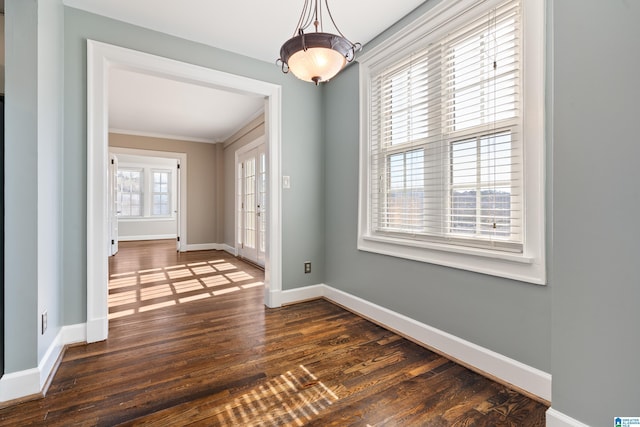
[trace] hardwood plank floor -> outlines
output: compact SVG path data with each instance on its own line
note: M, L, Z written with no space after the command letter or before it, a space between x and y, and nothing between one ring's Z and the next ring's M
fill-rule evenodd
M135 425L166 426L192 425L217 426L544 426L546 407L477 374L326 301L317 300L276 309L263 308L263 271L217 250L177 254L173 243L125 242L117 256L110 259L110 332L108 341L69 348L45 398L0 410L0 425L93 426Z

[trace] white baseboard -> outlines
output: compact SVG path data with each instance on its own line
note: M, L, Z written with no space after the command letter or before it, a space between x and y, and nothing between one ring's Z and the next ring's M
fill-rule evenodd
M56 362L60 356L63 349L66 345L86 341L86 324L64 326L58 333L37 367L21 371L5 374L0 380L0 402L5 402L30 396L41 394L49 377L54 374L53 370L56 366Z
M207 243L205 244L187 244L186 246L186 250L189 251L214 250L222 250L221 246L223 246L221 244L213 243Z
M161 235L151 235L129 236L118 236L118 241L139 241L158 240L175 239L177 238L176 234L165 234Z
M546 413L546 426L549 427L589 427L589 426L562 413L552 408L549 408Z
M186 244L186 250L189 251L214 250L222 250L234 256L238 256L238 250L234 247L224 243L208 243L204 244Z
M280 305L296 303L317 298L326 297L327 291L330 287L323 284L319 284L317 285L313 285L282 291L279 294Z
M108 317L103 317L95 319L88 320L86 324L86 336L85 340L89 343L98 342L107 339L108 335Z
M34 368L26 370L5 374L0 380L0 402L5 402L37 394L41 392L40 383L40 372L38 368Z
M401 314L329 286L322 284L283 291L279 293L279 299L281 304L293 303L314 298L322 297L341 305L356 313L439 352L543 399L551 402L551 375L547 373L438 329L417 321Z
M266 285L264 289L265 295L265 305L269 308L278 308L282 306L281 296L283 291L273 291L269 289Z
M220 250L223 250L234 256L238 257L238 252L237 248L234 247L227 244L221 244Z
M63 327L59 335L62 341L62 345L66 345L79 343L83 343L87 341L87 328L86 324L77 324Z

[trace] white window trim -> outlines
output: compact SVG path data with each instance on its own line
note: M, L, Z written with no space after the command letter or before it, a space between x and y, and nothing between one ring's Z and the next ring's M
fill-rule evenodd
M525 95L523 104L524 168L524 216L525 220L523 254L517 254L419 241L411 242L407 240L372 234L369 221L370 191L371 186L369 164L370 145L369 138L369 118L370 76L382 67L395 62L407 53L397 46L410 46L417 48L442 32L441 25L477 5L478 0L459 0L455 1L441 1L422 16L376 47L360 56L360 148L358 237L357 246L359 250L436 264L537 284L546 284L545 247L545 191L544 103L545 83L544 79L545 61L545 13L544 0L524 0L521 5L523 12L523 30L522 75ZM488 0L471 13L482 13L498 4L503 0Z
M177 169L164 166L158 166L153 163L149 163L144 161L136 162L129 162L121 161L117 170L123 170L140 171L142 174L142 181L141 202L142 214L138 216L119 215L118 221L129 222L139 221L143 222L160 221L164 220L169 221L176 221L175 210L172 208L177 205L175 198ZM170 176L169 194L170 200L170 211L169 215L153 215L153 172L167 172Z

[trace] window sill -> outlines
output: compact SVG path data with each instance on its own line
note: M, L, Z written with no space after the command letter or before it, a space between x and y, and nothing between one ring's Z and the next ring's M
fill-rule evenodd
M152 222L150 221L156 222L163 221L167 222L171 221L175 221L176 219L175 217L171 217L159 216L157 217L130 217L124 218L120 217L119 216L118 221L125 222Z
M536 257L525 254L517 254L426 242L410 241L387 237L365 235L358 238L358 249L364 251L455 268L536 284L544 285L546 282L544 265Z

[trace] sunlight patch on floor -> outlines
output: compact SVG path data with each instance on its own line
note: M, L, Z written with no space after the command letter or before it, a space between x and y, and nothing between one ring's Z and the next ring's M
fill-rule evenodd
M304 366L300 365L296 368L271 379L230 402L213 410L219 425L244 425L248 426L267 425L295 425L302 426L311 421L332 404L339 400L338 396Z
M114 274L110 275L109 288L109 318L114 319L138 313L147 312L179 304L230 294L247 289L263 286L265 282L255 280L254 276L240 269L235 265L223 259L194 262Z

